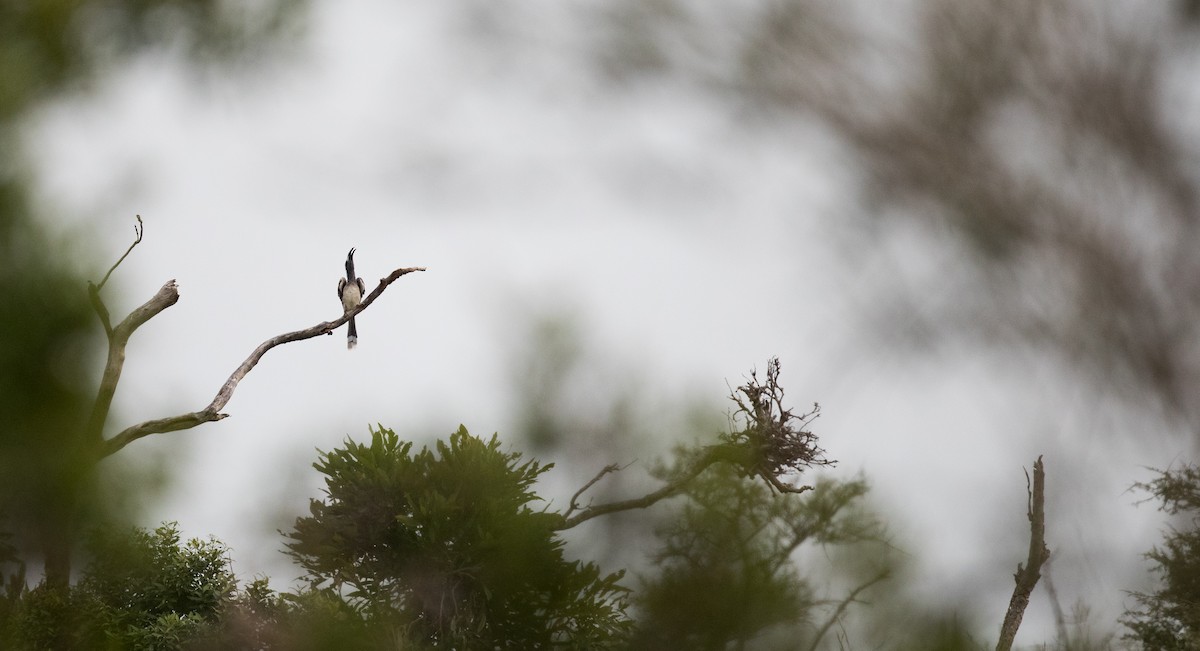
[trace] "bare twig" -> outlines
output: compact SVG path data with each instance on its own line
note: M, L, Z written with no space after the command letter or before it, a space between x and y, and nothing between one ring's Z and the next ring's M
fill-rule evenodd
M90 302L100 319L106 334L111 342L113 331L108 310L100 298L99 293L113 272L142 240L144 228L141 216L136 215L137 223L135 227L135 239L124 254L112 265L99 284L88 282L88 288Z
M328 334L371 305L389 285L402 276L417 271L424 271L425 267L410 267L396 270L381 280L378 286L354 309L347 312L335 320L320 323L308 328L275 336L263 342L234 371L221 387L209 405L198 411L171 417L146 421L129 427L102 443L99 457L106 457L120 450L133 441L148 435L188 429L204 423L224 419L229 415L219 412L227 404L238 384L254 367L269 350L279 345ZM154 314L150 314L136 323L135 328ZM125 322L130 322L139 311L135 311ZM173 281L163 288L175 286ZM122 361L124 354L122 345L120 354ZM124 321L118 330L125 325Z
M818 444L816 435L806 428L820 415L819 405L814 403L812 411L797 415L784 406L784 390L779 381L781 365L777 357L768 361L766 382L760 382L755 371L751 371L749 380L729 396L738 407L730 421L743 421L744 427L723 436L723 440L739 449L743 455L740 463L748 474L760 476L770 487L783 493L802 493L813 489L808 485L794 486L782 481L782 476L801 472L815 466L834 465L835 461L827 459Z
M816 651L822 638L841 617L850 604L856 602L859 594L874 585L890 577L890 570L883 570L879 574L853 589L838 605L836 609L816 633L809 647L810 651Z
M1064 646L1064 648L1071 648L1070 639L1070 633L1067 627L1066 616L1056 590L1054 586L1048 560L1047 564L1044 583L1053 611L1059 640Z
M135 239L128 249L108 271L100 282L96 287L97 292L102 289L113 272L142 240L144 233L144 225L140 215L135 215L137 222L135 226Z
M99 442L102 437L103 424L107 418L123 366L125 345L134 330L148 319L178 301L178 293L173 280L168 282L152 299L129 315L115 330L112 325L110 315L100 296L100 292L113 272L142 240L145 228L140 216L136 214L135 238L124 254L113 264L99 284L88 282L89 301L100 319L109 343L109 352L105 368L85 433L87 441Z
M646 508L664 499L682 492L688 484L712 465L721 461L732 462L725 447L714 446L691 467L685 472L659 489L641 497L613 502L587 507L574 516L569 516L571 509L564 515L556 530L569 529L595 517L623 511ZM608 466L587 485L590 485L609 472ZM582 488L576 495L582 493Z
M996 647L997 651L1010 651L1032 592L1040 577L1041 566L1049 559L1050 552L1045 543L1044 485L1045 479L1044 468L1041 455L1034 463L1032 489L1028 487L1029 477L1026 472L1028 497L1027 514L1031 527L1030 543L1027 560L1023 567L1020 563L1014 576L1016 584L1002 626L999 640Z
M578 500L582 494L595 484L607 474L620 471L623 468L614 463L606 466L572 495L567 510L563 515L564 518L570 517L572 513L578 509Z

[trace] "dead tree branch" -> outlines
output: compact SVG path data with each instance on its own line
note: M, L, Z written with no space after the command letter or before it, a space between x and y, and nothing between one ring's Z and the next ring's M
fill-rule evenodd
M879 574L853 589L838 605L835 610L816 633L809 647L809 651L816 651L822 638L841 617L850 605L858 601L858 595L872 586L889 578L891 574L890 570L883 570Z
M574 516L568 516L575 508L569 509L555 530L569 529L595 517L623 511L646 508L664 499L675 495L683 491L691 481L704 472L707 468L720 461L729 461L722 448L713 446L694 465L681 475L657 490L641 497L613 502L587 507ZM581 490L576 493L576 497L601 477L609 472L608 467L617 470L614 466L607 466ZM574 507L574 497L571 505Z
M818 416L819 406L799 417L783 405L783 387L779 383L780 364L777 358L769 360L766 383L760 383L753 370L748 382L730 396L737 406L735 418L744 424L741 430L721 435L719 444L707 448L691 465L659 489L641 497L587 507L577 513L579 496L604 476L620 469L611 465L604 468L573 496L556 529L568 529L596 517L622 511L646 508L664 499L683 492L692 481L715 463L724 462L736 466L745 477L759 477L779 493L801 493L812 490L812 486L794 486L782 480L782 476L793 475L814 466L830 465L836 462L824 458L824 450L817 446L817 436L805 428Z
M113 272L142 240L144 233L144 225L140 215L136 215L137 223L135 227L135 239L126 251L110 268L101 281L97 284L89 282L88 290L91 304L97 313L105 330L106 335L111 341L113 333L109 312L100 298L99 293L102 289Z
M996 651L1010 651L1033 590L1040 578L1041 567L1049 558L1050 552L1045 543L1044 482L1045 478L1042 458L1040 455L1034 464L1032 489L1029 488L1029 476L1026 472L1028 497L1027 514L1031 527L1030 543L1027 560L1023 567L1020 563L1014 576L1016 584L1002 626L999 640L996 647Z
M582 494L594 485L606 475L612 473L620 471L623 468L614 463L606 466L578 490L573 494L569 502L567 511L563 514L563 518L567 518L579 508L578 501Z
M102 438L102 432L123 367L126 345L134 330L154 316L177 302L179 297L174 279L165 284L154 297L135 310L115 328L111 325L111 317L100 296L100 292L113 272L142 240L144 233L144 226L141 217L136 215L135 238L124 254L113 264L100 282L88 284L89 301L96 312L104 328L109 347L105 368L85 431L86 441L99 442Z
M92 303L106 327L109 346L107 360L87 428L87 440L97 442L102 440L103 430L123 368L126 347L131 336L135 330L150 319L176 303L180 298L174 278L163 285L154 297L133 311L119 324L113 329L108 323L108 314L99 296L99 286L89 284L89 293L92 298Z
M371 305L388 286L404 275L418 271L425 271L424 267L399 268L380 280L379 284L360 305L335 320L320 323L308 328L275 336L263 342L237 367L221 387L211 402L201 410L171 417L146 421L129 427L102 443L99 457L103 458L115 453L137 439L154 434L188 429L204 423L225 419L228 415L219 411L229 402L238 384L257 364L266 353L276 346L328 334ZM135 323L134 329L154 314L149 314ZM130 322L139 311L135 311L125 322ZM123 343L120 352L120 361L124 358ZM174 289L173 281L163 288L169 286ZM175 301L179 297L175 292Z
M837 463L826 458L817 443L817 436L807 428L820 415L819 405L814 403L812 411L799 415L784 406L784 390L779 381L781 365L777 357L768 361L766 382L759 382L756 372L752 371L748 382L731 394L730 399L738 406L733 418L744 422L744 427L722 437L723 441L740 452L740 463L747 474L760 477L772 488L782 493L802 493L813 489L809 485L794 486L782 480L784 476L797 474L811 467L830 465Z

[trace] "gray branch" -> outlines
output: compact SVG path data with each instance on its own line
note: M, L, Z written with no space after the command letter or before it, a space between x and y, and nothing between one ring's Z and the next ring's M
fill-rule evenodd
M220 388L211 402L201 410L171 417L146 421L127 428L101 444L99 459L115 453L134 441L149 435L193 428L201 424L224 419L229 415L219 411L229 402L238 384L257 364L266 353L276 346L328 334L371 305L389 285L402 276L417 271L425 271L424 266L396 269L388 276L380 280L379 284L360 305L335 320L320 323L308 328L275 336L263 342L239 365ZM155 298L134 312L114 330L114 340L121 344L110 346L109 364L116 368L106 400L110 403L124 357L124 345L132 331L153 316L178 300L178 293L172 280L160 291L160 295L169 288L175 297L156 311L146 309L160 297ZM115 333L129 326L123 339L117 340ZM106 387L102 382L102 397ZM110 374L106 368L106 381ZM100 428L104 424L101 417Z
M568 515L576 509L576 500L581 493L610 471L610 467L617 470L614 466L606 467L592 480L576 493L570 508L554 530L570 529L593 518L618 512L646 508L664 499L678 494L687 488L688 484L710 467L718 462L737 463L731 457L728 450L722 446L709 447L706 454L700 458L682 474L657 490L638 498L623 500L587 507L572 516Z
M1023 567L1020 563L1014 576L1016 584L1002 626L999 640L996 647L996 651L1010 651L1033 590L1040 578L1040 569L1049 558L1050 552L1045 543L1044 485L1045 481L1044 466L1040 455L1033 466L1032 490L1028 488L1029 477L1027 473L1027 487L1028 497L1027 516L1030 522L1031 532L1027 561Z

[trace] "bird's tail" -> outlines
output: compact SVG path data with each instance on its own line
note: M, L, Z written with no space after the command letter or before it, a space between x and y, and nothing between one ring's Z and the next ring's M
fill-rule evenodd
M348 326L347 343L347 348L352 350L357 346L357 333L355 319L352 317L349 322Z

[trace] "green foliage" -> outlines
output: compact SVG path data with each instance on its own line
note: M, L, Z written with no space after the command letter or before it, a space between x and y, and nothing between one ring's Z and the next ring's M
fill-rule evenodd
M309 517L299 518L290 534L289 553L307 571L313 587L328 585L371 621L388 623L420 643L471 648L534 649L566 644L581 648L612 644L627 627L621 573L602 576L596 565L565 561L562 542L552 527L562 520L555 514L534 510L529 506L538 499L531 485L550 468L531 461L520 463L520 453L504 453L496 436L487 441L472 437L463 427L432 450L424 448L416 454L391 431L381 427L372 431L370 445L347 441L343 448L322 454L315 466L326 478L326 500L312 500Z
M894 636L896 651L988 651L990 647L977 641L971 636L967 626L955 616L927 618L915 617L903 622L895 622L900 634Z
M1153 562L1154 570L1162 578L1159 590L1151 594L1134 593L1140 609L1126 612L1123 622L1132 632L1129 637L1138 641L1146 651L1200 651L1200 468L1189 464L1177 471L1162 471L1157 479L1147 484L1136 483L1136 487L1148 492L1161 503L1160 510L1172 515L1190 517L1189 527L1183 530L1171 529L1164 537L1162 546L1153 549L1145 555Z
M796 644L797 636L812 637L812 629L805 635L796 625L810 623L820 612L818 600L796 563L796 552L807 544L843 544L882 539L882 528L874 518L856 506L868 487L862 480L849 482L819 481L809 494L777 493L766 483L748 478L729 465L714 467L684 489L687 501L675 518L660 531L662 546L656 556L660 574L645 581L637 600L640 611L635 647L650 649L668 648L713 649L740 648L771 629L788 628L791 646Z
M86 299L84 280L63 268L72 249L48 241L24 215L24 191L6 181L0 169L0 410L5 424L0 430L0 530L14 534L9 543L19 556L29 549L64 544L69 519L92 511L80 496L95 495L88 444L80 438L92 395L87 381L89 366L95 358L88 354L98 341L95 323Z
M27 166L22 123L43 103L85 88L108 67L150 47L167 47L192 55L192 61L221 60L228 64L233 55L250 54L277 40L301 16L305 3L288 0L236 4L217 0L30 0L0 3L0 152L0 283L0 409L5 425L0 430L0 529L14 533L14 546L22 558L34 549L46 556L46 572L65 586L78 531L108 518L110 507L94 476L94 441L82 440L83 429L94 392L96 361L102 357L100 330L87 302L86 281L75 268L82 252L69 241L57 241L43 228L47 217L31 204L29 186L34 179Z
M217 622L224 606L234 599L235 580L228 567L227 550L220 542L193 540L181 544L177 526L170 522L151 533L141 529L97 531L88 542L91 559L78 586L66 590L44 584L23 594L11 595L7 612L0 611L0 647L16 649L66 648L160 650L181 649Z
M304 4L287 0L271 0L254 3L253 10L217 0L141 0L130 2L110 2L102 0L34 0L0 3L0 122L5 122L29 108L30 103L60 91L66 85L94 75L99 67L127 54L155 45L184 46L196 57L227 56L244 53L268 41L291 24Z
M90 540L89 553L92 558L78 589L95 599L112 617L109 630L132 641L131 646L145 648L171 648L169 640L184 639L198 628L200 623L215 616L223 602L232 597L236 583L229 566L227 547L218 542L193 539L181 545L177 525L171 523L158 527L153 534L140 529L118 533L107 530L100 531Z

